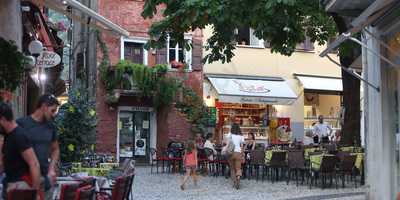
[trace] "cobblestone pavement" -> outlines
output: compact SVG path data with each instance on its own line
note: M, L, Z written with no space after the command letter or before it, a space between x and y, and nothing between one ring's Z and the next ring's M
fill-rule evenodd
M273 183L269 181L242 180L240 190L236 190L232 188L230 180L223 177L218 177L200 176L198 186L194 186L192 180L188 181L185 191L180 190L179 186L182 176L178 174L170 174L156 173L150 174L150 167L137 167L133 188L133 199L154 200L243 200L318 200L322 199L337 200L365 200L363 193L366 189L361 187L357 188L351 187L336 189L323 189L315 188L311 189L307 186L297 186L293 183L287 184L283 181Z

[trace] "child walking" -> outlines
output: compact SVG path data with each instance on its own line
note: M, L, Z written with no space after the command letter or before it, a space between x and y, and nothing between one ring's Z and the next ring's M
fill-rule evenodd
M189 177L191 175L194 182L195 185L197 185L197 180L198 178L196 172L198 160L197 159L197 151L195 145L193 141L189 141L187 144L184 155L183 160L184 165L186 170L181 186L180 185L181 190L185 190L184 189L185 184Z

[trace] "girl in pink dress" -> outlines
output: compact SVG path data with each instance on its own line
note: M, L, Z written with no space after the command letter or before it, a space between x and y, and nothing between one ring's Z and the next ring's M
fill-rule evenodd
M195 147L195 145L193 141L189 141L187 144L185 151L184 158L183 156L183 161L185 168L186 172L184 176L183 181L180 187L183 191L184 190L184 186L190 175L193 179L195 185L197 185L197 176L196 172L198 160L197 159L197 151Z

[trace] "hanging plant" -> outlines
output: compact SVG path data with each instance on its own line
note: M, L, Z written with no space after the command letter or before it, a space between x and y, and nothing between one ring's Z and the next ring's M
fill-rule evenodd
M12 92L20 85L22 81L24 76L26 59L22 52L18 51L18 48L13 41L7 41L3 38L0 37L0 91L8 91Z

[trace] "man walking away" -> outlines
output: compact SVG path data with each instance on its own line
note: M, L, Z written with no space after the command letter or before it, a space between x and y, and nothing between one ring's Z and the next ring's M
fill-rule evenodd
M31 115L17 120L17 123L26 130L26 134L31 141L32 145L40 164L40 169L42 177L43 183L42 183L45 191L46 199L52 199L53 193L52 187L56 181L56 169L57 163L59 159L59 147L56 129L52 122L56 115L60 104L54 95L46 94L40 97L37 104L36 109Z
M32 147L31 143L25 134L24 129L18 126L14 119L11 107L5 103L0 102L0 132L5 135L4 143L2 149L4 169L5 171L6 177L3 181L3 197L7 197L8 192L14 189L36 189L40 195L40 172L39 163Z

